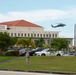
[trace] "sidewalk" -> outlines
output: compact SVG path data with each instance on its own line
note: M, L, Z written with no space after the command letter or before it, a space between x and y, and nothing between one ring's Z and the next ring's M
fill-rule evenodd
M28 72L23 72L11 71L0 71L0 75L62 75L60 74L50 74L44 73L40 73Z

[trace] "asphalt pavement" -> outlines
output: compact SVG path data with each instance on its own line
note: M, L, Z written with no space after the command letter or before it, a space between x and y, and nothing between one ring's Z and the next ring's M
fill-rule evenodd
M27 72L23 72L11 71L0 71L0 75L63 75L61 74L51 74L43 73L39 73Z

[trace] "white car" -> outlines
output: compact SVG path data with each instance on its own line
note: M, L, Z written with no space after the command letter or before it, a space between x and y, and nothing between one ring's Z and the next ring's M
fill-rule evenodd
M75 53L68 53L63 56L75 56Z
M43 49L42 51L35 52L35 56L50 56L51 55L50 50L48 47L47 49Z
M35 56L64 56L64 52L63 51L59 51L51 52L52 51L48 48L46 49L45 49L41 51L35 52Z
M64 51L57 51L52 55L57 56L63 56L64 55Z

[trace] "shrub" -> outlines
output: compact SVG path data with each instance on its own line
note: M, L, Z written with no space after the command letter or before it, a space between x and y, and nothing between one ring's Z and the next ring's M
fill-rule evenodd
M19 51L17 50L11 50L13 51L8 51L3 54L6 56L19 56Z

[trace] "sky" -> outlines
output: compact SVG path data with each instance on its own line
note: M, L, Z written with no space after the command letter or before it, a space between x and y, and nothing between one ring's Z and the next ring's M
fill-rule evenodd
M76 23L76 0L0 0L0 22L8 21L19 20L23 19L24 20L34 23L38 25L43 26L45 31L59 31L59 37L70 38L74 38L74 26ZM63 23L67 25L63 27L53 28L51 26L52 23L54 26L60 23Z

